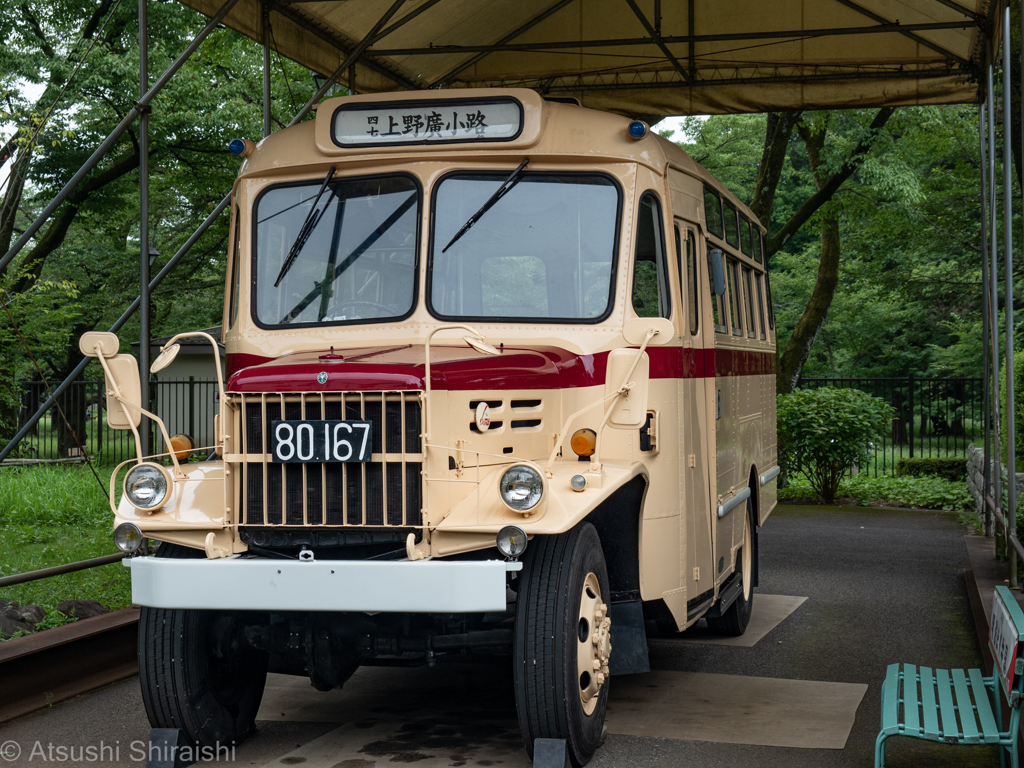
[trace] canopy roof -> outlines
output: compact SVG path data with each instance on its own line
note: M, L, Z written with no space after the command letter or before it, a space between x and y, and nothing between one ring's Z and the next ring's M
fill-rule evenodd
M551 97L576 97L584 106L627 114L651 116L975 102L980 96L979 73L986 61L988 35L999 31L995 0L612 0L267 0L272 47L284 56L327 76L346 64L339 81L362 93L428 88L527 87ZM256 40L262 40L262 0L239 0L225 24ZM223 0L180 0L185 4L211 17Z

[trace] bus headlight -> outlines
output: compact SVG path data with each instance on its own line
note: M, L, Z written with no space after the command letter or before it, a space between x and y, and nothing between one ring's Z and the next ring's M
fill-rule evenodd
M142 544L143 538L141 530L135 525L131 523L123 523L115 529L114 536L115 544L120 551L130 554L138 550Z
M517 526L511 525L502 528L497 535L496 540L496 544L499 551L503 556L509 559L515 559L522 555L527 547L528 540L525 532Z
M170 480L165 470L156 464L146 462L133 467L126 475L124 482L124 494L133 506L143 511L154 511L162 505L167 497L170 486Z
M544 493L544 483L543 478L539 471L529 465L521 464L509 468L501 477L499 484L499 490L502 501L513 511L528 515L539 503Z

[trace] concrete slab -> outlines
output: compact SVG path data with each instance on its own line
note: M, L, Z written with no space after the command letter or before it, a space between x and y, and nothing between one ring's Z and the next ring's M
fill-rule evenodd
M858 708L868 688L866 684L838 683L685 672L653 672L614 679L606 723L610 733L627 735L807 749L843 749L853 726Z
M986 623L991 623L992 596L996 585L1008 586L1008 563L999 561L996 557L995 539L977 535L965 535L964 539L974 577L985 613ZM1018 590L1012 592L1024 610L1024 593Z
M651 641L664 642L681 642L743 647L752 647L778 626L809 598L805 597L774 595L755 593L754 603L749 624L745 633L739 637L725 637L712 633L702 621L679 635L650 638Z

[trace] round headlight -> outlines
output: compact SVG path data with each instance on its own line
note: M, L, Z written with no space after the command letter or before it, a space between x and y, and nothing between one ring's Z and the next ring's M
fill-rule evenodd
M519 526L510 525L502 528L497 535L496 540L497 547L502 555L507 558L517 558L522 555L526 548L528 541L526 533Z
M135 525L131 523L123 523L115 529L114 536L115 544L119 550L130 554L138 550L142 543L143 539L141 530Z
M143 510L154 510L161 506L167 497L169 484L165 472L156 464L144 463L136 466L127 473L124 483L124 492L133 506Z
M570 486L574 491L581 492L587 487L587 481L584 475L577 474L572 477L570 481Z
M544 483L541 474L531 466L525 465L516 465L507 470L502 476L499 485L500 496L505 504L514 511L522 513L527 513L538 505L543 494Z

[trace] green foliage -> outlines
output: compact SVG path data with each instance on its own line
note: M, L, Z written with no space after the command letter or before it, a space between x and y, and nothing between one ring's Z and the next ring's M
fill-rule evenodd
M4 555L0 562L0 577L116 553L112 535L112 518L107 497L87 467L50 465L25 468L8 467L0 469L0 537ZM48 613L38 628L43 629L67 623L70 619L55 610L62 601L73 599L94 599L113 609L131 606L130 572L119 563L104 566L0 589L0 597L15 600L23 605L38 604ZM99 470L100 478L108 485L110 471Z
M889 427L893 414L892 408L883 401L858 390L824 387L816 390L799 390L777 397L779 456L784 470L790 474L800 472L804 474L817 495L826 503L834 502L841 481L852 466L867 465L871 443L880 438Z
M967 475L967 457L938 457L936 458L903 458L898 461L896 467L896 475L910 477L939 477L956 482L966 483Z
M956 482L937 477L891 477L887 476L871 477L865 473L842 478L837 488L837 498L851 499L859 505L892 506L955 511L967 514L973 512L974 502L964 482ZM779 489L779 501L800 502L814 499L817 494L808 478L802 475L790 477L786 488Z

